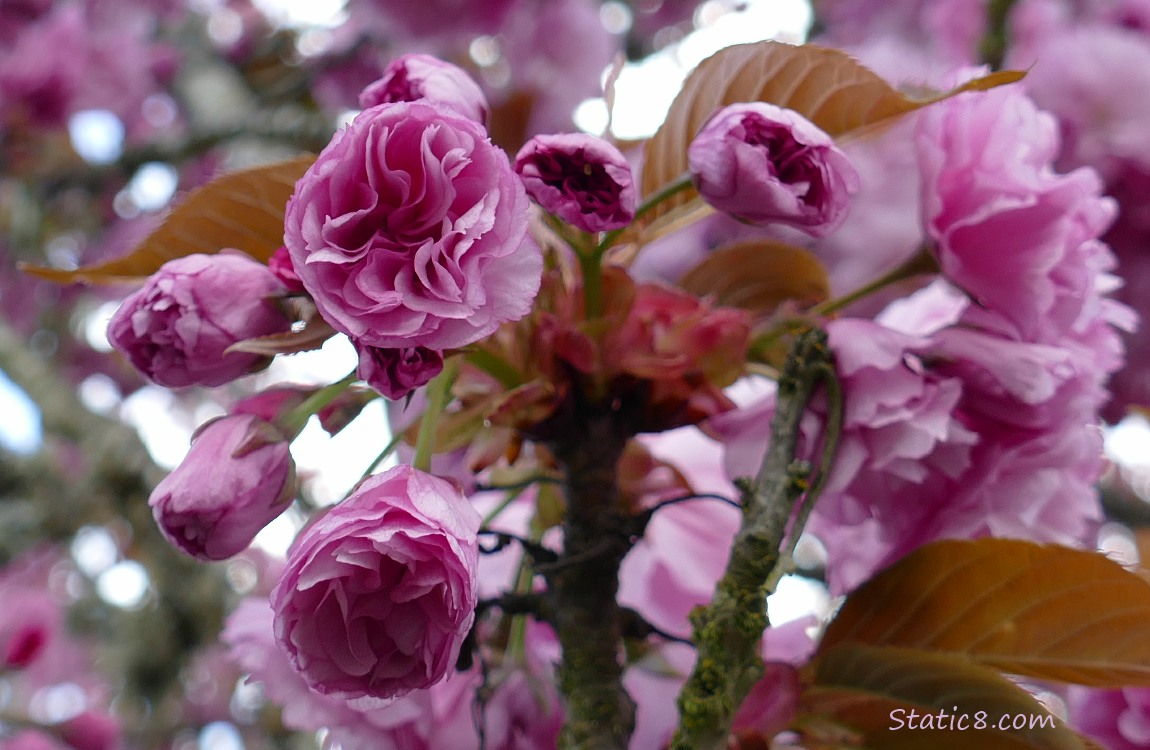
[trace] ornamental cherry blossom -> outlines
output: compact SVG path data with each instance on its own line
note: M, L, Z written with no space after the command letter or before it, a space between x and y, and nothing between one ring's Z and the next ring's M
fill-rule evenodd
M693 140L687 153L692 177L703 198L713 206L743 221L756 224L775 223L795 227L817 237L828 235L844 220L849 210L849 196L858 189L858 175L848 159L834 144L829 136L797 112L761 102L730 105L716 112Z
M492 333L502 323L526 315L539 286L542 263L539 251L526 234L528 200L504 153L491 144L479 123L420 101L379 105L366 110L335 137L300 181L287 207L285 237L294 268L327 322L368 346L395 348L419 346L440 350L468 345Z

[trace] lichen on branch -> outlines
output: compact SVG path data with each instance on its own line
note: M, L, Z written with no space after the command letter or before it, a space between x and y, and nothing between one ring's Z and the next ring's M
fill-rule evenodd
M807 405L820 383L834 381L833 359L824 330L816 329L801 334L795 341L778 384L777 406L772 423L770 445L756 479L742 483L743 518L725 570L709 606L697 608L691 616L697 653L696 666L679 696L680 726L672 745L673 750L725 750L731 722L744 697L763 673L760 642L768 620L765 600L790 563L780 551L797 502L808 505L816 499L809 495L812 466L796 457L801 420ZM833 419L826 430L820 476L826 471L840 427ZM789 533L795 537L802 529L793 526ZM842 416L837 404L830 414Z

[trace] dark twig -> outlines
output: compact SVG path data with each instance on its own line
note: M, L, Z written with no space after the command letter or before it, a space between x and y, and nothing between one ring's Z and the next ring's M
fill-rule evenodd
M536 563L553 563L559 559L559 554L539 543L521 536L512 533L488 529L480 529L478 533L480 536L493 537L495 541L489 546L479 545L480 552L484 554L493 554L501 551L514 542L518 543L532 558Z
M654 625L635 609L623 606L620 611L624 638L643 640L653 635L661 638L667 641L687 645L694 645L692 641L688 638L671 634Z
M647 526L656 512L665 508L685 502L696 500L713 500L721 502L737 509L741 509L741 505L737 500L715 493L692 493L662 501L647 509L635 516L635 527L634 536L641 537L645 532Z
M475 486L475 492L494 491L515 491L525 489L536 484L561 484L562 480L556 477L545 475L537 475L521 481L509 484L487 484L477 483Z

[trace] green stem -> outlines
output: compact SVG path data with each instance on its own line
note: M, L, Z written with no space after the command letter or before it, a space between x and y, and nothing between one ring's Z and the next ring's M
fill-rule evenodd
M510 620L508 642L505 651L505 658L512 663L521 663L525 661L526 653L526 637L527 615L513 615ZM513 587L515 593L523 594L531 592L533 587L534 577L532 566L525 553L520 560ZM532 529L528 539L534 542L540 542L542 535L542 531L538 529ZM509 503L515 496L511 496L508 500Z
M354 370L337 382L322 387L289 412L282 420L281 429L293 440L303 430L311 416L326 408L349 388L359 378Z
M930 248L923 247L912 258L881 276L845 295L822 303L810 309L810 313L819 316L826 316L838 311L894 283L923 274L937 272L939 268Z
M508 362L488 349L474 348L466 352L467 361L485 372L497 380L505 389L510 390L522 384L523 380L521 374Z
M460 365L460 358L451 356L445 363L444 368L427 386L427 403L421 418L415 456L412 465L417 469L430 472L431 458L434 451L436 427L439 417L448 403L450 391Z
M692 181L690 173L686 172L643 201L638 207L635 214L635 221L652 210L660 203L692 187ZM629 227L623 227L606 233L593 251L594 255L601 257Z
M776 410L772 421L770 445L755 481L742 483L743 518L726 569L709 607L695 609L691 616L698 656L694 670L679 696L681 722L672 744L673 750L726 750L732 717L764 669L758 647L767 624L766 598L788 562L780 550L794 507L808 487L810 466L795 457L802 416L819 382L833 376L833 361L824 332L815 328L797 337L779 382Z
M584 306L584 319L589 320L597 318L602 314L602 282L601 257L597 254L578 254L582 274Z
M807 310L807 316L818 318L829 316L895 283L920 275L937 272L939 267L929 247L923 247L911 258L902 264L858 288L842 296L825 301ZM805 316L780 320L752 340L750 348L752 355L768 352L780 337L798 328L809 326L810 322Z
M1001 69L1009 42L1009 15L1016 0L990 0L987 10L987 29L981 41L979 52L982 60L994 70Z
M842 432L844 409L844 398L842 388L832 368L828 365L819 371L819 378L826 392L827 404L827 414L821 455L815 481L805 493L788 534L787 541L782 554L788 560L792 557L807 521L830 476Z

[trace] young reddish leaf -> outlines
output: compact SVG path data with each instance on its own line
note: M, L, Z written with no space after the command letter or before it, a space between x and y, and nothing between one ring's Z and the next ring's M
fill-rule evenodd
M732 103L762 101L797 111L835 138L891 119L964 91L982 90L1017 81L1025 74L1015 71L1001 71L966 83L954 89L923 98L912 98L898 91L843 51L810 45L794 46L771 40L727 47L706 59L691 73L673 103L663 124L647 143L642 179L642 195L650 196L687 172L687 147L716 110ZM645 221L653 220L697 194L691 189L665 201L644 216Z
M322 429L330 435L335 436L358 417L366 405L379 398L379 394L370 388L353 386L339 396L330 404L322 409L317 413Z
M771 314L783 301L794 300L803 308L828 298L830 288L826 269L816 257L806 250L779 242L763 240L736 244L714 252L680 279L679 285L687 291L698 296L709 296L718 305L740 308L763 314Z
M953 655L852 643L835 646L817 660L813 684L804 690L795 726L805 733L803 747L822 747L829 741L848 739L843 745L871 750L912 750L928 747L932 750L965 750L976 747L982 750L1081 750L1087 746L1080 737L1056 720L1034 697L990 668L968 663ZM980 715L985 721L985 728L977 728ZM1008 722L1002 730L997 723L1004 719ZM1014 729L1015 719L1024 726Z
M293 192L295 184L315 160L315 156L309 155L290 160L225 174L192 191L172 209L161 225L128 255L109 261L73 270L64 270L26 264L21 265L22 270L44 279L61 283L111 283L141 279L152 274L168 261L196 253L213 254L225 249L238 249L265 263L283 243L283 224L286 204Z
M320 349L324 343L337 332L317 314L307 320L301 330L274 334L243 340L231 345L226 351L230 353L234 351L273 356L277 354L289 354Z
M899 646L949 653L1014 674L1100 687L1150 686L1150 642L1146 628L1150 620L1150 583L1098 553L1008 539L982 539L974 541L940 541L920 548L877 575L850 594L823 637L820 653L846 642Z

